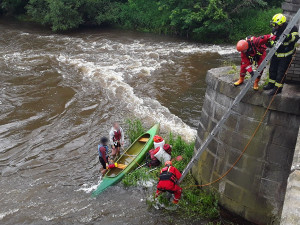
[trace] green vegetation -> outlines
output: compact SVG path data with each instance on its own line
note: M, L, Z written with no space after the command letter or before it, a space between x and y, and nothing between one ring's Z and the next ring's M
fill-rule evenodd
M44 25L50 26L53 31L63 31L77 28L81 25L94 25L99 26L108 25L147 32L151 32L183 36L204 42L232 42L250 35L260 35L270 32L269 23L272 16L276 13L281 12L280 5L284 0L253 0L249 1L231 0L122 0L2 0L0 4L0 14L9 15L15 15L22 19L26 18ZM17 16L21 14L27 16Z
M145 130L143 126L141 121L137 119L128 119L126 122L126 123L128 126L128 130L126 132L129 137L130 141L130 143L132 143L140 136L144 133L145 133Z
M176 210L176 213L181 213L186 217L192 217L199 218L199 217L211 219L219 216L219 212L218 201L216 195L212 193L199 189L195 184L195 181L190 173L184 180L181 186L184 188L182 197ZM187 143L180 137L174 137L171 132L167 141L167 143L172 144L172 158L181 155L184 159L181 161L174 161L173 165L181 171L184 169L192 157L194 149L194 143ZM126 187L131 186L137 186L144 182L151 181L157 182L158 180L159 172L162 167L152 170L146 167L143 167L132 172L126 175L122 182ZM136 134L136 130L132 124L138 124L139 127L142 123L138 120L134 120L134 123L130 120L129 124L131 124L128 131L130 138L137 137L131 134ZM173 205L167 197L166 195L160 195L158 199L160 203L168 207L173 207ZM148 205L152 206L156 202L148 201Z

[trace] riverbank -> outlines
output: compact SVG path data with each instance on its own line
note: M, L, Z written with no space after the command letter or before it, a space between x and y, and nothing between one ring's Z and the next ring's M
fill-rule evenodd
M282 1L280 0L268 1L258 0L245 3L240 1L232 1L225 4L217 0L203 1L195 2L191 0L183 1L176 0L171 2L167 1L155 0L148 1L142 0L127 1L115 0L105 1L101 0L93 1L80 1L76 0L68 1L55 1L36 0L12 2L5 0L1 3L1 9L0 14L5 15L12 15L21 20L32 21L50 27L54 32L58 32L76 29L81 26L97 26L100 28L104 26L111 26L129 30L137 30L137 31L178 36L205 43L235 43L236 41L249 35L259 35L270 33L269 22L273 15L282 11L279 7Z

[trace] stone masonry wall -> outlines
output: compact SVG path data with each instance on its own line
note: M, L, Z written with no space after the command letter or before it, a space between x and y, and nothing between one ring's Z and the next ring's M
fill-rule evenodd
M298 47L297 53L293 62L287 74L286 81L288 83L300 83L300 50ZM286 1L282 3L282 5L283 13L288 17L286 18L290 21L291 19L296 13L300 7L300 0L286 0ZM300 31L300 20L299 20L297 25Z
M282 212L281 225L292 225L299 224L300 222L300 130L299 128L298 138L295 150L294 157L291 169L291 173L288 179L287 191L286 192L283 209Z
M300 122L300 86L286 84L282 93L276 97L261 127L242 158L229 174L222 180L210 186L220 194L220 204L228 210L241 216L250 221L260 224L268 224L279 221L287 183L287 179L289 175ZM234 108L233 113L228 119L222 129L210 144L192 170L193 175L199 184L210 182L218 178L228 170L239 156L259 122L271 98L261 91L256 92L250 89L239 105ZM233 76L228 74L229 66L208 71L206 80L207 88L199 126L197 136L195 149L197 149L226 111L241 89L232 86Z

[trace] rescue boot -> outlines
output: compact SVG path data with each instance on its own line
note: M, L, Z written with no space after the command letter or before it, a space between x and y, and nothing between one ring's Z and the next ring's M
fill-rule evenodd
M244 81L244 77L240 77L238 81L234 83L234 86L237 86L241 85Z
M265 86L262 88L265 90L270 90L274 88L275 84L274 83L270 83L270 82Z
M267 94L270 96L271 96L275 95L275 92L276 94L277 95L281 93L282 91L282 87L277 87L275 86L271 91L271 92ZM278 89L278 91L276 90ZM276 92L277 91L277 94Z
M253 88L253 89L257 91L259 88L259 84L258 86L260 79L258 78L257 77L254 83Z

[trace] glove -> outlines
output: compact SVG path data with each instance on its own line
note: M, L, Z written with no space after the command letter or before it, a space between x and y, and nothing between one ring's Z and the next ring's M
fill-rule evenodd
M266 43L266 46L270 48L272 48L275 44L276 42L272 40L270 40L270 41Z
M254 75L254 72L252 70L250 73L251 77L255 76Z
M277 36L272 34L271 33L270 40L275 41L277 38Z
M107 168L111 169L117 167L113 164L111 164L107 166L109 167Z
M291 34L287 34L285 39L284 42L286 42L292 39L292 35Z

